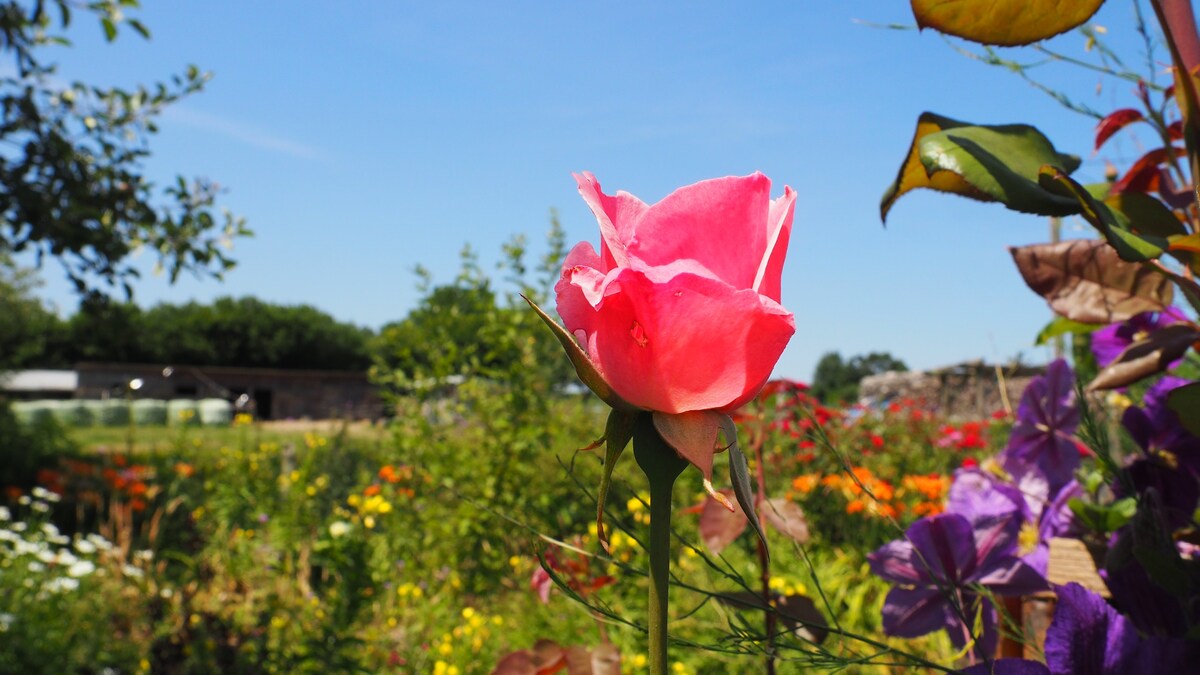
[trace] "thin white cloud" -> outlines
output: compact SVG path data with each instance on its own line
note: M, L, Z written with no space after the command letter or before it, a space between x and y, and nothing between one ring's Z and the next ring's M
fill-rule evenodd
M251 146L303 159L317 159L321 154L316 148L296 141L273 135L255 127L222 117L176 104L163 110L162 118L167 121L214 133Z

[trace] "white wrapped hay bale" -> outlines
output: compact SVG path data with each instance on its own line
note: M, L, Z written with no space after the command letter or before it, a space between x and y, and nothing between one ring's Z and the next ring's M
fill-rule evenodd
M127 426L131 419L129 402L122 399L110 399L105 401L101 401L98 418L100 425L110 427Z
M78 402L89 410L92 421L91 424L96 425L100 424L102 419L102 411L107 402L93 399L85 399Z
M132 402L132 414L134 423L140 426L164 426L168 424L168 403L162 400L152 399L141 399Z
M91 427L97 424L99 410L95 400L65 400L59 402L59 418L72 427L81 428Z
M202 400L198 403L200 422L207 426L227 426L232 423L233 405L228 400L211 398Z
M200 424L199 411L197 402L189 399L173 399L167 402L167 408L168 424L172 426L188 426Z

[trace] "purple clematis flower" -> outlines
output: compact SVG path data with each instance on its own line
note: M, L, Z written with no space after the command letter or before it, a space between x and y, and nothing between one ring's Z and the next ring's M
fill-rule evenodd
M1142 408L1129 407L1122 416L1122 424L1134 440L1143 450L1144 454L1130 463L1127 469L1135 491L1141 494L1153 486L1162 499L1165 515L1171 528L1176 529L1190 524L1200 499L1200 438L1193 435L1182 426L1176 412L1167 407L1166 399L1171 390L1191 382L1174 376L1164 376L1145 393ZM1124 496L1123 486L1117 485L1118 496Z
M973 637L975 658L988 658L994 653L997 637L997 612L990 600L978 594L980 587L998 595L1023 595L1047 588L1044 579L1033 569L1014 555L1019 520L1006 516L982 517L973 522L958 513L945 513L913 522L905 533L905 539L890 542L867 557L874 574L897 585L887 595L883 609L883 628L888 635L915 637L945 628L954 646L962 649ZM984 626L981 635L971 636L971 629L978 613Z
M1079 532L1069 505L1070 499L1083 496L1082 487L1073 479L1052 494L1038 467L1025 467L1029 473L1014 477L1015 485L979 469L961 469L957 471L948 495L946 511L963 515L973 522L980 518L995 517L1007 517L1018 520L1017 555L1044 577L1047 571L1050 538L1061 536L1077 536Z
M1017 418L1002 460L1006 470L1015 475L1026 473L1028 466L1036 466L1047 477L1049 492L1055 492L1071 478L1080 461L1079 446L1073 436L1079 422L1079 413L1075 403L1074 374L1065 361L1060 358L1049 365L1045 374L1032 380L1023 394L1017 413Z
M1145 392L1142 408L1132 407L1126 409L1121 422L1131 436L1143 450L1164 450L1178 454L1200 455L1200 438L1190 433L1182 426L1176 412L1167 406L1167 397L1172 390L1192 382L1178 377L1168 375L1163 377Z
M1046 663L1052 675L1154 675L1189 672L1188 667L1195 665L1195 646L1178 639L1140 636L1132 622L1120 614L1100 596L1073 582L1056 588L1058 602L1045 641Z
M1185 315L1175 308L1168 308L1162 312L1147 312L1136 315L1124 322L1116 323L1095 331L1092 335L1091 347L1098 366L1102 368L1110 364L1126 349L1132 344L1159 329L1188 319ZM1178 360L1168 367L1173 368L1178 364Z

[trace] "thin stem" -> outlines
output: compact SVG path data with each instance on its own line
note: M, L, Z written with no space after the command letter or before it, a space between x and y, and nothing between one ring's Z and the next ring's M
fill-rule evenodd
M775 675L775 641L777 617L772 607L771 577L769 557L766 543L759 538L756 542L760 569L762 599L764 603L766 647L766 675ZM754 433L752 443L756 465L757 491L755 508L759 507L766 498L765 475L763 447L765 439L762 427L766 422L760 418L759 424Z
M652 413L640 413L634 423L633 440L635 459L647 477L650 488L650 531L647 543L650 558L648 622L649 646L648 656L651 675L667 675L668 655L668 600L671 535L672 493L675 480L688 464L659 434L654 425Z
M649 637L649 667L651 675L668 675L668 601L671 529L670 522L672 512L671 505L673 482L650 481L650 534L648 543L650 560L648 621Z

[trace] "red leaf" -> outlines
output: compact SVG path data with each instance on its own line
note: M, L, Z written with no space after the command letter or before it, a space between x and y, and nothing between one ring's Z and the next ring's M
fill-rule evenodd
M800 544L808 543L809 535L808 526L802 509L792 501L781 498L774 498L761 503L759 508L761 516L777 530Z
M1096 126L1095 147L1096 151L1114 134L1121 129L1130 124L1144 119L1142 113L1136 109L1127 108L1117 110L1105 117Z
M1177 120L1168 125L1168 131L1169 137L1173 140L1183 140L1182 120Z
M1157 191L1159 187L1160 166L1166 162L1168 157L1168 148L1158 148L1147 153L1137 160L1122 178L1114 183L1111 189L1113 194L1129 191L1149 193ZM1177 156L1183 156L1187 152L1182 148L1171 148Z

